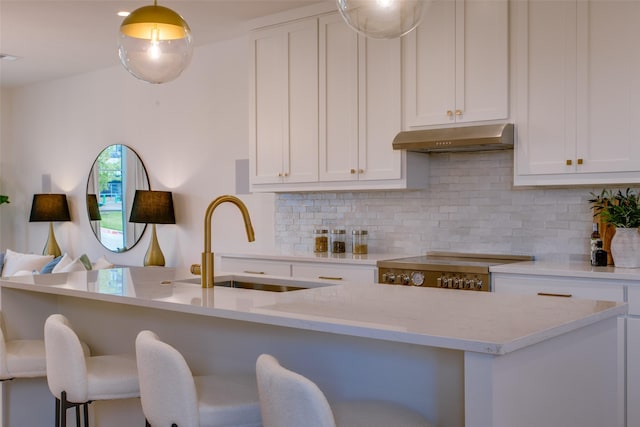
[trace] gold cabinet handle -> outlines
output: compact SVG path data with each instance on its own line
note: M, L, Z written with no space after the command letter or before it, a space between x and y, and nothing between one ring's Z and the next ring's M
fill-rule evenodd
M456 110L455 112L456 116L460 116L462 115L462 111L460 110Z
M263 275L266 273L262 271L258 271L244 270L243 273L248 274L254 274Z
M572 294L556 293L550 293L542 292L538 292L537 295L542 296L546 296L561 297L568 298L572 297Z
M580 165L584 164L583 163L583 159L582 158L578 158L577 160L577 164Z
M334 280L343 280L343 278L342 277L338 277L322 276L318 276L319 279Z
M571 159L567 159L566 161L566 165L568 166L572 165L572 161Z
M449 117L453 116L453 112L451 110L447 110L446 113L448 117Z

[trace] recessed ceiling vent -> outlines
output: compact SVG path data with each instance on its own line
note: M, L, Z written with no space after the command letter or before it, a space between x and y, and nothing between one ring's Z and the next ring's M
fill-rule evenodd
M504 124L486 125L407 131L398 133L393 141L393 149L403 149L408 151L429 153L430 152L446 152L479 151L499 150L512 149L514 141L514 124Z

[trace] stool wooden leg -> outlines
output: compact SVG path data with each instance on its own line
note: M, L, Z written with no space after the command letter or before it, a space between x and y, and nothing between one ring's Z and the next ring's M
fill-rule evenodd
M147 419L145 417L145 427L151 427L151 426Z

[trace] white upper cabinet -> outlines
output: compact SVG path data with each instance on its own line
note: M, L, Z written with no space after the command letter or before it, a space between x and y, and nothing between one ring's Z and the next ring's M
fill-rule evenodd
M433 0L426 10L422 21L416 30L403 37L404 85L404 126L406 130L437 125L508 119L509 29L509 6L507 0Z
M251 39L250 128L250 163L252 184L292 183L314 182L318 180L318 91L317 87L318 77L317 49L318 33L316 20L305 20L253 33Z
M368 40L349 28L336 11L299 19L292 22L254 30L251 37L250 158L252 191L324 191L347 190L423 188L428 184L427 155L393 150L391 141L401 129L401 40Z
M640 2L619 0L531 0L514 2L517 88L517 133L515 175L515 185L599 184L630 183L640 182L640 80L640 52L636 46L640 36Z
M320 176L320 181L339 181L400 179L402 174L401 152L392 149L391 141L401 129L401 51L400 40L374 40L360 36L346 25L338 13L320 17L320 26Z

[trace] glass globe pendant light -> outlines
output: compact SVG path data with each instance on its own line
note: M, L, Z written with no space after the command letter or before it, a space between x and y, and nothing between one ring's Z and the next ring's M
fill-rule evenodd
M343 18L349 26L358 32L370 38L389 39L401 37L416 28L420 22L427 0L337 0L338 9Z
M158 6L155 0L153 6L145 6L135 10L124 19L120 27L118 47L120 60L124 67L135 77L146 82L158 84L171 81L178 77L189 64L191 60L193 50L191 32L189 26L181 16L169 8Z

